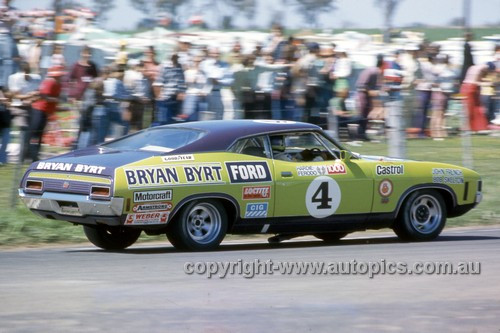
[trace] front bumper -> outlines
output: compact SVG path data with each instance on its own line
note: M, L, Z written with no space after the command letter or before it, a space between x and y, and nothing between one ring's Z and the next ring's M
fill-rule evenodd
M28 208L33 211L44 217L49 218L68 221L83 224L93 224L102 223L110 225L120 225L124 202L124 198L112 198L108 201L100 200L93 200L85 195L50 192L45 192L41 195L26 193L23 189L19 189L19 196Z

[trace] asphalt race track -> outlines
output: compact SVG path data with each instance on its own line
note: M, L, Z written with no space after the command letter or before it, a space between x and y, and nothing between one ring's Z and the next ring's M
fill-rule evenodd
M264 240L224 243L219 251L206 253L185 253L176 251L168 244L140 244L120 252L105 252L90 246L0 251L0 332L354 332L500 332L500 227L480 228L447 230L436 241L425 243L401 243L390 233L358 233L335 245L326 245L310 237L288 241L277 246L268 245ZM185 262L216 261L253 262L257 259L277 261L372 262L454 262L469 261L480 262L480 275L409 275L387 274L370 278L366 275L302 274L285 275L277 273L246 278L242 275L229 275L224 278L195 274L189 275L184 272Z

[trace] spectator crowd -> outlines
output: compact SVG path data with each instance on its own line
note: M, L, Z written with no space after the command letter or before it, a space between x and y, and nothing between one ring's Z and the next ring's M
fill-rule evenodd
M498 112L500 49L498 45L492 52L491 62L474 65L470 45L471 36L467 34L464 50L464 65L459 68L451 65L449 56L440 51L438 44L425 44L374 56L374 65L357 73L348 53L333 43L322 44L285 36L280 26L274 26L268 43L256 45L252 51L244 53L240 40L234 40L230 51L222 54L219 47L194 45L179 37L175 50L160 60L153 46L146 48L141 55L127 53L126 43L122 43L113 62L100 69L91 59L93 50L86 45L81 48L79 60L73 64L66 63L63 44L54 44L47 71L41 68L41 41L33 44L26 58L20 57L8 23L8 8L5 8L0 29L1 58L0 71L0 121L2 145L0 152L0 163L6 163L6 148L13 116L24 115L26 119L23 157L34 161L39 158L40 145L48 122L57 119L56 111L71 110L78 114L78 135L74 143L76 149L103 142L118 128L121 135L140 130L146 126L156 126L178 122L215 119L279 119L315 123L327 129L328 117L335 117L339 128L352 124L357 129L350 134L351 139L368 140L367 131L371 119L385 120L387 102L400 101L405 126L417 137L443 138L447 136L445 118L450 99L459 92L467 112L471 131L485 131L495 119Z

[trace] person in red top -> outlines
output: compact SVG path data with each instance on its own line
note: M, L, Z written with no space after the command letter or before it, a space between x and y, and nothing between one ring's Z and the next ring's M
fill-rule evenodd
M39 88L40 98L32 103L32 111L30 118L28 140L29 144L28 157L35 161L39 160L39 152L43 133L46 126L48 117L56 111L61 91L61 79L66 74L63 66L54 66L49 69L46 79L43 80Z

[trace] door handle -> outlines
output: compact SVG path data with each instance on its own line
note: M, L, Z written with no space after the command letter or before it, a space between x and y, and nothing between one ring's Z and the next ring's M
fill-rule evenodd
M288 171L282 171L281 174L282 177L291 177L293 176L292 172Z

